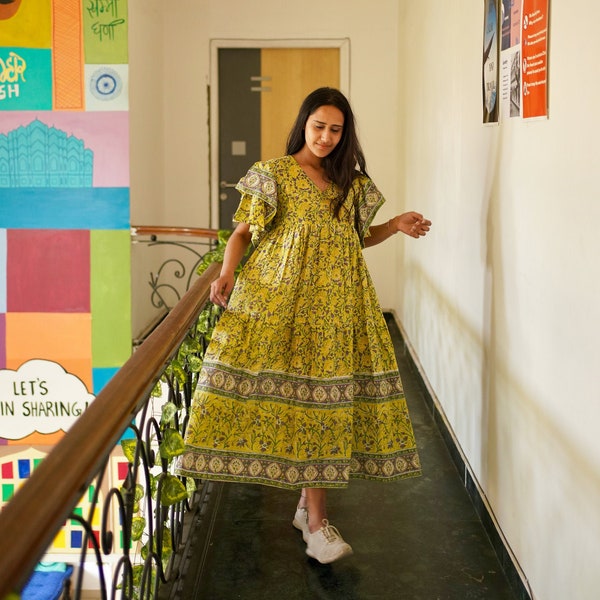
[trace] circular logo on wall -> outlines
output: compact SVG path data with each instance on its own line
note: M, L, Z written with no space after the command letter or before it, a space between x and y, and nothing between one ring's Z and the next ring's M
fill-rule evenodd
M90 90L94 97L104 101L116 99L120 94L122 89L122 81L120 75L113 69L107 67L103 67L96 70L92 75L90 82Z

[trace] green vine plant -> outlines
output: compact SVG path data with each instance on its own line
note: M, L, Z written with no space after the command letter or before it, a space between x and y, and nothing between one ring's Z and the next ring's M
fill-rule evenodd
M147 597L142 589L154 589L157 575L155 565L150 574L144 571L144 564L148 556L156 552L160 558L163 572L167 572L168 566L173 554L173 547L178 545L169 528L169 512L190 502L196 488L196 481L189 478L182 478L174 474L175 459L184 452L184 438L193 397L202 365L204 354L223 309L209 301L200 313L196 322L190 330L150 395L156 399L168 397L162 407L158 430L153 444L158 444L161 472L157 475L150 473L150 491L155 507L160 489L160 505L154 509L161 513L162 530L156 533L153 540L161 548L151 547L147 530L147 522L142 510L146 493L142 485L136 483L133 495L133 511L131 541L140 545L139 556L142 562L133 566L133 598ZM226 244L231 234L231 230L220 230L215 248L204 255L196 270L197 275L202 275L213 262L222 262ZM137 439L122 439L121 444L124 455L132 465L135 460ZM241 269L241 264L236 273Z

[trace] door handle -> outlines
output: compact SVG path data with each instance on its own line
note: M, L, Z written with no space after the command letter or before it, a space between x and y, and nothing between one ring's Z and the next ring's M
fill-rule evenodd
M223 179L220 183L220 187L221 189L230 188L235 188L237 184L238 183L231 183L224 180Z

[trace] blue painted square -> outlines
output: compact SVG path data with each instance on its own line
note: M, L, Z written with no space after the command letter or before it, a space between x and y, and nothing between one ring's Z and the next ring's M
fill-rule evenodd
M0 224L7 229L104 229L110 230L129 229L129 188L0 188Z
M83 540L83 532L81 531L71 531L70 534L71 539L71 543L70 544L71 548L82 548Z
M112 378L119 369L119 367L103 367L101 368L93 368L92 375L93 373L93 391L94 395L98 395L104 387Z
M20 479L25 479L30 477L31 471L31 461L28 459L18 459L18 471Z

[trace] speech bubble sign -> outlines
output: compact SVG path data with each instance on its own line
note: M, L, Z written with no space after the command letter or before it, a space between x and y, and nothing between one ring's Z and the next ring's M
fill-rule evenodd
M21 439L35 432L42 434L49 434L61 431L67 431L93 400L95 396L89 393L84 383L76 376L68 372L56 362L40 359L33 359L24 363L16 370L0 369L0 438L15 440Z

